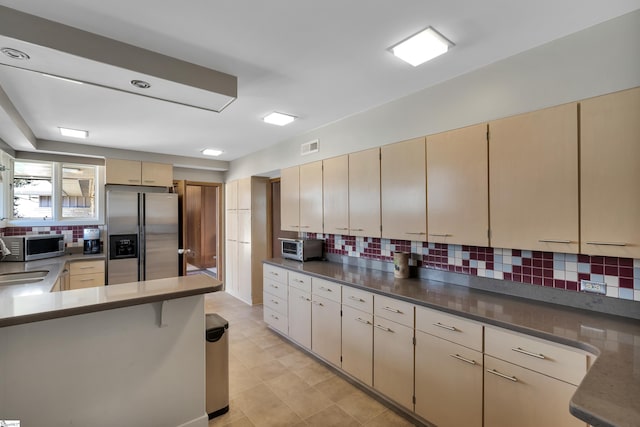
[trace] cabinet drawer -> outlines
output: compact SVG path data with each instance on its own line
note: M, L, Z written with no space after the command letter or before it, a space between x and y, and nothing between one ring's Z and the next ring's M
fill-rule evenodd
M341 285L337 283L324 280L323 279L313 278L312 281L312 293L315 295L321 296L336 302L341 303Z
M581 351L565 346L540 339L500 329L485 328L485 353L495 357L526 368L575 385L579 384L586 373L587 367L587 356Z
M456 316L447 314L436 310L420 307L416 307L416 329L435 336L464 346L482 352L483 350L483 326L479 323Z
M343 294L343 304L359 310L363 311L367 313L373 313L373 301L374 297L372 293L358 289L353 288L348 286L343 286L342 292Z
M406 302L378 295L376 295L374 299L374 314L378 317L380 317L414 328L414 308L413 304Z
M91 273L104 273L104 260L94 260L92 261L82 261L70 262L70 273L73 277L73 275L79 275Z
M287 270L267 264L263 264L263 277L268 278L272 280L283 284L287 284Z
M287 285L273 280L272 279L264 278L264 283L263 288L264 292L282 299L286 300L287 296Z
M306 292L311 292L311 276L306 275L299 273L293 272L289 272L288 277L288 285L294 287Z
M104 286L105 282L105 278L104 273L91 273L87 274L72 276L70 278L70 289L77 289Z
M264 293L263 298L263 302L264 306L269 308L276 312L277 312L286 316L288 312L287 307L287 300L275 296L268 293Z
M265 306L263 310L264 316L264 321L272 327L285 334L288 334L288 320L287 316L279 313Z

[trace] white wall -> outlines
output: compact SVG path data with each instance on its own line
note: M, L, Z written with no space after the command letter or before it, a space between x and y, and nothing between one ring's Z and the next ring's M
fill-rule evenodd
M631 13L495 63L422 91L285 141L273 147L233 161L226 175L226 181L253 175L273 174L274 170L442 131L612 92L640 85L640 10ZM299 156L300 144L315 139L320 139L320 152L309 156Z
M164 301L163 320L167 327L158 327L161 310L160 302L7 327L0 329L0 419L19 419L23 426L72 426L205 427L208 422L205 407L205 340L204 295ZM72 300L78 291L57 292L59 298ZM13 300L17 312L20 297Z
M224 172L220 171L216 171L200 169L192 169L188 168L174 167L173 170L173 180L183 180L203 182L212 183L221 183L225 181L224 176Z

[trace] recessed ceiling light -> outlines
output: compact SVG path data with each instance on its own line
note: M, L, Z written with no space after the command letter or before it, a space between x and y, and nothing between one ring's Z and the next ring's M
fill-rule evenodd
M275 112L273 112L263 118L264 122L280 126L286 125L294 121L296 117L291 115Z
M76 84L83 84L83 82L71 79L53 75L44 73L42 73L43 76L59 80Z
M215 157L220 156L223 152L222 150L212 149L204 149L203 151L202 149L202 154L209 156L213 156Z
M150 83L140 80L131 80L130 84L140 89L147 89L151 87Z
M447 52L453 44L430 26L428 28L391 47L390 49L394 55L415 67L421 64Z
M88 137L88 131L84 130L78 130L60 127L59 128L60 132L62 136L85 139Z
M26 60L31 59L29 55L19 50L7 47L2 47L0 51L7 56L13 59L22 60Z

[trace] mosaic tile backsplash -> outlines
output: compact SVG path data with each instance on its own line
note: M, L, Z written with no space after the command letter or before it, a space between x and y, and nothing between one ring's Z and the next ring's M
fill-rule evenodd
M83 230L86 228L97 228L103 231L103 226L93 225L75 225L73 226L51 226L29 227L12 227L0 228L0 236L13 236L39 234L63 234L65 245L68 247L83 247Z
M399 251L411 253L410 265L422 268L430 268L486 277L575 291L579 290L580 279L607 283L607 296L630 300L640 301L640 259L621 258L522 250L409 241L378 238L325 234L307 233L304 237L325 239L325 253L391 262L393 262L393 253Z

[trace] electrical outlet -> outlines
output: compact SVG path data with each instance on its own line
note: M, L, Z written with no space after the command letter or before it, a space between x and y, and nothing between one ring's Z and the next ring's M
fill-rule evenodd
M583 279L580 283L580 290L586 292L599 294L606 295L606 284L601 282L597 282Z

